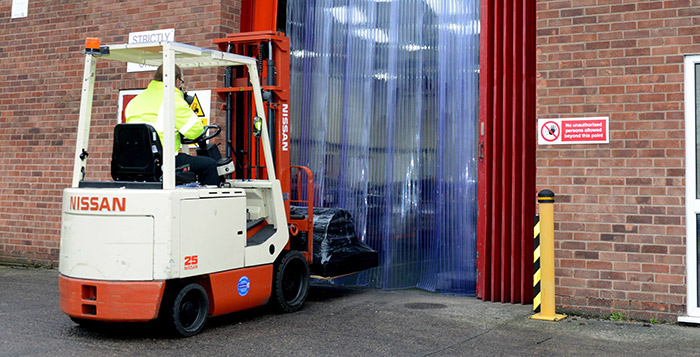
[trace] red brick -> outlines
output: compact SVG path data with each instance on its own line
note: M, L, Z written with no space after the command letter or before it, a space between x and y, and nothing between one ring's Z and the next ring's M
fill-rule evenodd
M611 281L599 280L590 280L586 281L586 287L589 288L601 290L606 290L611 289L613 285Z
M586 268L588 269L601 270L611 270L614 263L610 262L597 260L599 261L589 261L585 262L586 264Z
M622 272L601 271L600 275L600 279L611 280L625 280L626 278L626 274Z
M660 283L677 284L681 284L685 281L683 275L673 275L661 274L657 274L655 280L655 281Z
M661 273L668 273L669 269L668 265L658 264L642 264L642 272Z
M613 283L613 289L617 290L634 291L639 291L641 287L641 283L622 281L617 281Z
M629 282L630 281L649 282L654 282L654 276L653 274L645 273L637 273L631 272L627 274Z

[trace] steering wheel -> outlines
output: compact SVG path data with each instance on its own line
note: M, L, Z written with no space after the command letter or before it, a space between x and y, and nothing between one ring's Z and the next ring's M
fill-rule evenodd
M188 144L203 143L217 136L221 132L221 128L217 125L206 125L203 129L202 133L198 137L194 139L188 139L184 137L181 138L181 142L184 144ZM209 129L215 129L215 132L213 134L207 135L206 134Z

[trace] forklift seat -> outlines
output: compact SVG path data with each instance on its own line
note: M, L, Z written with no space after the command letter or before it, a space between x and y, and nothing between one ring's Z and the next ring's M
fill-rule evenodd
M116 124L114 131L114 139L111 166L111 176L116 181L134 181L157 182L161 180L162 174L162 147L156 130L150 125L143 123Z

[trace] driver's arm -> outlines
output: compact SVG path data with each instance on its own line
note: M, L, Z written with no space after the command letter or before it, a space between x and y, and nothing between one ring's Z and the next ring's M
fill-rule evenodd
M175 127L186 139L195 139L201 135L203 131L203 125L200 119L191 109L185 100L181 96L175 95Z

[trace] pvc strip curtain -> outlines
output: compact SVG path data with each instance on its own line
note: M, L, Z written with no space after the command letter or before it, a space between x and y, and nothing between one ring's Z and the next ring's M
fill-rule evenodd
M380 253L380 267L337 281L342 284L357 284L388 289L417 287L425 290L474 295L476 283L477 142L479 45L479 1L475 0L310 0L290 0L287 4L287 34L291 40L291 134L297 152L292 152L292 163L309 166L314 173L316 206L345 208L351 212L360 239Z

